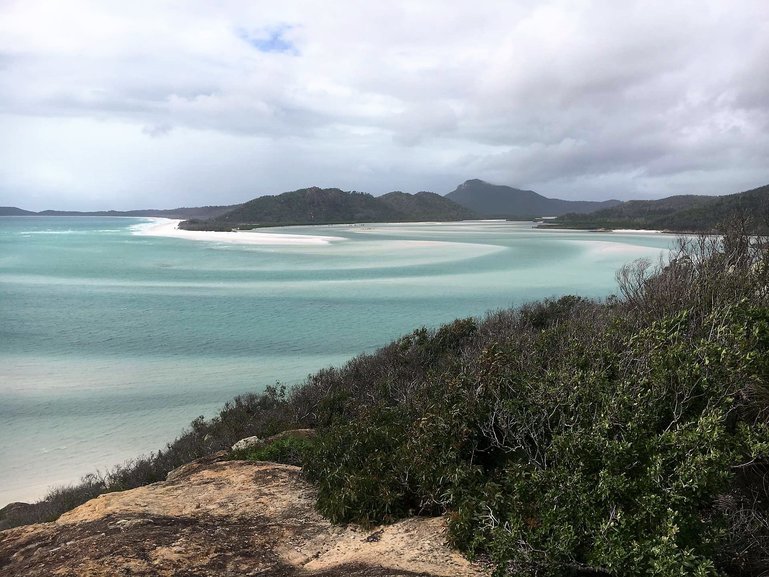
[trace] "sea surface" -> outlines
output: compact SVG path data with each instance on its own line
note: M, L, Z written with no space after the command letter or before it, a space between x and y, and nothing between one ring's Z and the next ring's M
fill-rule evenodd
M169 227L150 219L83 217L1 217L0 222L0 506L11 501L41 499L51 485L74 483L85 473L108 468L127 459L162 448L198 415L211 416L231 397L276 383L294 384L321 367L341 364L358 353L371 351L404 333L539 298L571 294L603 298L616 291L614 273L624 263L637 258L659 259L674 239L662 234L576 232L532 229L532 223L484 222L317 226L236 233L236 239L252 239L248 244L233 242L231 236L153 237ZM257 235L286 233L294 236L262 243Z

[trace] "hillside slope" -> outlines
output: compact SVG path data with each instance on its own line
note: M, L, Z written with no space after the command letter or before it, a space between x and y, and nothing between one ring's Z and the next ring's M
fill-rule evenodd
M0 216L88 216L111 217L159 217L175 219L181 219L200 218L205 219L214 217L234 209L238 205L230 205L226 206L183 207L172 209L140 209L124 211L111 210L99 211L73 211L45 210L38 212L29 211L13 207L0 207Z
M233 210L212 219L216 223L238 224L313 224L351 222L367 222L392 220L400 216L398 212L366 193L346 192L336 188L323 189L316 187L311 187L281 194L258 197L243 204Z
M405 219L413 221L451 221L478 218L474 212L438 194L424 191L412 194L395 191L377 198L403 215Z
M453 191L444 196L485 218L506 218L531 219L542 217L563 215L570 212L579 213L586 213L616 205L619 201L612 200L600 202L584 201L571 201L547 198L531 190L524 190L502 185L494 185L475 178L460 185Z
M36 215L36 213L29 211L24 210L16 207L0 207L0 216L32 216Z
M189 221L181 224L180 228L224 230L236 227L302 224L322 224L380 222L401 222L423 220L443 221L473 218L471 212L436 194L423 192L412 195L396 191L380 197L360 192L346 192L336 188L321 189L315 186L281 194L258 197L241 205L230 211L206 221Z
M567 214L553 221L552 225L580 228L630 228L704 232L716 231L723 223L732 219L745 216L753 219L754 232L769 232L769 184L752 190L723 196L711 196L683 195L648 201L629 201L617 206L595 212L589 215Z

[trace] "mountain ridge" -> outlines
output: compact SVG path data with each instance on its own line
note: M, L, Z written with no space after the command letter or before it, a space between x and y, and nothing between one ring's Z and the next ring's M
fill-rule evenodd
M520 189L505 185L495 185L479 179L472 179L465 182L444 196L486 218L531 219L543 217L559 216L570 212L585 213L621 204L620 200L594 201L572 201L545 197L532 190Z
M337 224L370 222L404 222L425 220L434 221L455 221L477 217L473 212L438 194L427 192L412 194L396 191L377 197L367 193L355 191L347 192L337 188L310 187L280 194L257 197L221 215L205 220L188 220L180 224L180 228L199 230L228 230L232 228L249 228L261 226L288 225Z
M21 209L17 207L0 207L0 216L93 216L116 217L154 217L187 219L192 218L210 218L231 210L240 205L221 205L219 206L187 207L180 207L172 209L140 209L124 211L113 210L91 211L65 211L49 209L37 212Z
M689 195L678 195L655 200L634 200L586 215L566 214L551 222L549 226L573 228L625 228L667 230L682 232L711 232L721 228L725 221L737 218L752 221L755 232L769 232L769 184L754 189L721 196Z
M345 192L338 188L311 187L274 195L259 196L241 204L121 211L63 211L47 210L35 212L15 207L0 207L0 216L83 216L160 217L183 220L179 227L192 230L219 230L290 225L341 224L367 222L455 221L482 218L502 218L510 220L533 220L549 217L556 217L543 226L582 229L622 228L663 230L675 232L703 232L715 230L721 221L739 214L751 215L760 231L769 231L769 185L737 193L717 196L686 194L651 200L572 201L545 197L534 191L492 184L479 179L469 179L445 195L424 191L413 194L395 191L378 196L356 191Z
M18 208L19 207L12 207L0 206L0 216L36 216L37 213Z

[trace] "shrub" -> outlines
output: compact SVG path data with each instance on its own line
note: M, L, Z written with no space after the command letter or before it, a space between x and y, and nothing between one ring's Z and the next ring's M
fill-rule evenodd
M228 457L233 460L266 461L298 466L302 466L305 460L307 454L312 448L314 444L314 440L306 438L286 437L275 441L263 447L255 447L233 451Z
M466 551L492 555L499 574L714 575L723 573L757 575L769 565L766 472L769 468L769 427L766 402L769 389L769 321L766 244L760 239L726 238L682 242L672 262L652 269L644 262L624 280L623 297L601 305L573 297L527 305L516 315L492 314L486 322L505 329L500 335L481 323L470 334L450 325L434 333L420 331L399 341L402 355L420 359L420 380L411 383L412 395L399 398L373 392L353 423L330 423L322 437L322 444L305 468L319 486L319 508L336 521L381 522L412 514L449 513L451 539ZM393 390L384 373L378 388L369 383L368 391ZM363 399L353 393L346 400L349 415ZM453 334L461 334L461 346L443 346ZM448 362L440 356L453 349Z

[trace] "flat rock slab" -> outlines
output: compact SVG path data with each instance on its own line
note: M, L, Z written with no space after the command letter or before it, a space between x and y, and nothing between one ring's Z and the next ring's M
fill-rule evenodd
M0 575L32 577L41 576L174 576L178 577L237 576L404 576L479 577L487 574L485 568L470 562L445 545L445 521L440 518L411 518L392 525L366 529L332 525L314 510L315 491L301 476L299 468L280 464L228 461L211 463L172 480L122 492L102 495L69 512L55 522L0 531Z

